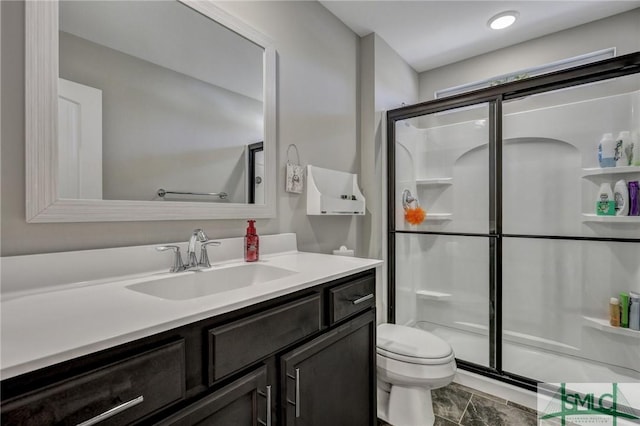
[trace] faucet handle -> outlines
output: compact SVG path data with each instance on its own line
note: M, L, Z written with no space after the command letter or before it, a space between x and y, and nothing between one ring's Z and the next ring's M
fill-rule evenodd
M207 250L207 246L220 246L222 243L218 241L209 240L207 241L206 241L201 244L200 253L200 261L198 262L198 266L200 267L207 268L211 267L211 265L208 256Z
M156 250L160 252L170 250L174 251L174 263L169 272L178 272L184 270L185 268L181 255L180 251L180 247L176 245L168 245L166 246L162 246L156 247Z
M195 253L196 249L196 242L204 243L204 242L208 241L208 237L202 229L198 228L199 229L194 229L188 243L187 254L188 259L187 260L188 264L188 268L195 268L199 265Z

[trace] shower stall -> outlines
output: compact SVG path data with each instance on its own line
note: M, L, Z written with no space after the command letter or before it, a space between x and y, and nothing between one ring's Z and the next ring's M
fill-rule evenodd
M596 216L596 203L602 183L640 181L640 159L620 167L600 168L597 147L604 134L626 132L633 143L640 144L640 52L394 110L387 112L388 162L389 321L428 330L452 344L460 368L533 390L538 382L640 382L640 330L609 326L609 299L630 291L640 293L640 216ZM426 219L418 225L405 221L402 194L407 189L426 212Z

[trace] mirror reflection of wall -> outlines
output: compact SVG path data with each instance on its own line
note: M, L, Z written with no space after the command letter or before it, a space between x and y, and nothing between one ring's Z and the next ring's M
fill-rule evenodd
M69 174L59 190L63 198L98 198L114 200L163 200L156 195L158 190L212 193L225 192L228 198L180 196L165 199L171 200L246 203L249 173L245 167L246 146L264 140L263 99L263 49L178 2L113 1L61 1L60 5L59 74L61 78L102 93L101 119L89 124L74 121L74 109L79 103L60 95L72 111L60 115L60 122L68 123L66 138L75 131L76 144L60 141L60 146L73 146L59 153L59 164L97 164L100 160L85 160L72 153L74 148L83 151L89 133L101 133L101 165L92 168L94 182L97 169L101 169L101 189L90 193L67 189L74 186ZM91 107L81 104L82 112Z

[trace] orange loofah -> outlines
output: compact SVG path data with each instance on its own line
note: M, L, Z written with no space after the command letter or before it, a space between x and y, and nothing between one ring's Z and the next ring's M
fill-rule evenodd
M417 225L423 222L426 216L426 212L420 207L414 208L406 208L405 211L404 217L407 222L413 225Z

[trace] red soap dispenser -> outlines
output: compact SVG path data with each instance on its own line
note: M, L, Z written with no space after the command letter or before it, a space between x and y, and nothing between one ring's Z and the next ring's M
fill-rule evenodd
M248 220L249 225L246 231L246 234L244 239L245 245L245 262L254 262L259 260L259 237L254 226L255 220Z

